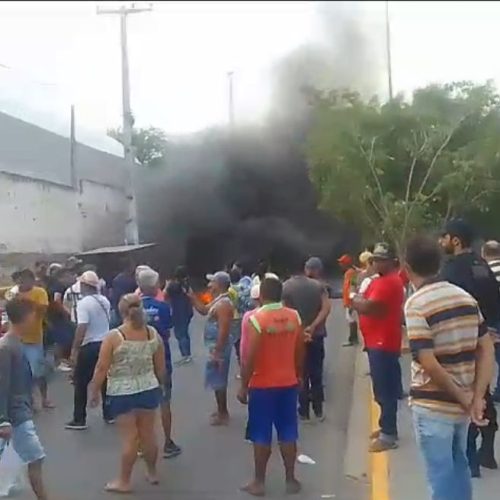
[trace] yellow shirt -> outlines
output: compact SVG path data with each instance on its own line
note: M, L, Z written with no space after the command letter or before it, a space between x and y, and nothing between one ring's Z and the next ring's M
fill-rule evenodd
M39 308L46 308L49 302L47 292L43 288L34 286L29 292L19 292L17 296L28 300L34 303ZM31 331L23 336L22 342L26 344L43 344L43 324L45 313L42 314L38 314L32 329Z

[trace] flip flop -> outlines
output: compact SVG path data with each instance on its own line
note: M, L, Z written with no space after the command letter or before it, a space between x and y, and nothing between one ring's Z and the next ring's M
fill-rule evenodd
M131 494L133 489L129 489L125 490L118 487L115 482L110 482L105 485L104 489L106 492L118 494Z

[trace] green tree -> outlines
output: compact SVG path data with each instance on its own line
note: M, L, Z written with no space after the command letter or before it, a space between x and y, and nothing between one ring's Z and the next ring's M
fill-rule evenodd
M162 163L166 156L168 145L168 141L164 131L158 128L152 126L147 128L133 129L132 144L134 148L136 160L143 166L154 166ZM123 144L123 138L122 129L108 129L108 135Z
M323 208L358 229L366 240L385 239L392 241L400 252L403 243L411 233L422 229L435 228L448 218L459 215L482 216L494 202L498 204L500 180L500 98L492 84L476 85L469 82L458 82L445 85L433 85L414 91L412 102L406 102L401 96L382 106L376 98L367 103L355 92L343 91L320 92L309 89L309 96L313 104L313 124L307 141L307 154L311 179L318 192L320 204Z

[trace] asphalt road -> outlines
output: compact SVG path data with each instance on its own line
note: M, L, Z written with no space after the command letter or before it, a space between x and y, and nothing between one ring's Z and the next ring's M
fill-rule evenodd
M193 364L174 369L173 382L174 439L184 450L182 455L172 460L162 460L159 466L160 486L149 486L144 480L143 464L138 461L134 475L135 498L141 500L149 499L194 500L236 500L249 497L238 489L252 476L252 449L243 439L246 409L235 398L237 383L233 374L231 379L230 398L231 424L224 428L212 428L207 421L214 405L211 394L203 389L203 371L202 318L195 317L192 327L195 360ZM90 426L86 432L64 431L64 424L71 417L72 389L64 375L58 374L51 386L51 396L58 408L38 416L36 423L47 454L45 473L51 500L100 500L113 496L103 492L103 485L115 476L118 467L119 445L116 428L104 425L97 410L91 410L88 422ZM303 492L294 498L305 500L332 498L339 500L364 500L367 496L366 486L345 478L342 472L353 378L354 350L340 347L346 336L344 317L337 300L328 325L329 332L325 370L327 420L323 424L301 427L300 451L317 461L315 465L298 464L298 478L303 482ZM268 472L267 499L285 499L282 465L275 449ZM176 341L171 339L174 361L178 355ZM26 500L33 498L29 491L15 498Z

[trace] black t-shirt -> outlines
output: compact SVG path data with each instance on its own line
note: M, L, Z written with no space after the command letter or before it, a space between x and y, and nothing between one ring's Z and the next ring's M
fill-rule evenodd
M494 275L486 261L472 252L467 252L450 258L444 265L441 272L441 277L445 280L463 289L475 298L478 304L488 326L495 329L500 328L500 293L496 279Z

